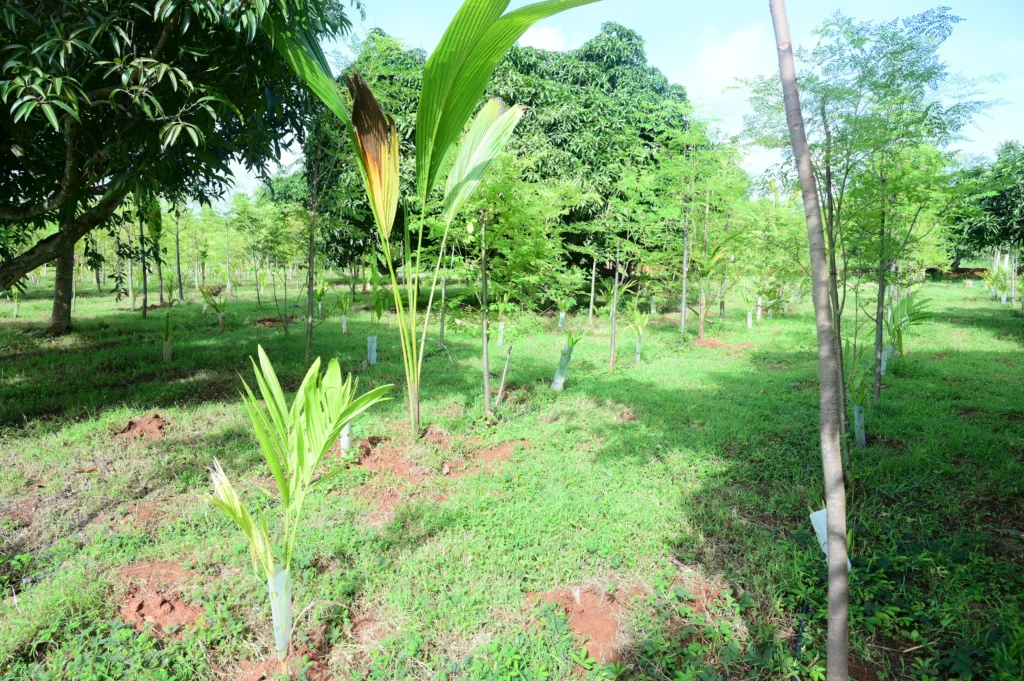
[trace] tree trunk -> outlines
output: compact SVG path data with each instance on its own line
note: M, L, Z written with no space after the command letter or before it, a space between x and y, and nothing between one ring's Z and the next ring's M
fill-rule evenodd
M145 241L141 205L140 203L139 214L140 246L140 254L141 272L143 291L143 295L142 314L143 318L147 318L148 308L148 288L147 265Z
M48 333L55 336L63 335L71 330L71 311L74 292L74 244L72 243L63 249L56 260L54 292L53 303Z
M593 257L590 295L590 299L588 317L588 323L592 326L595 307L596 293L596 276L597 260L596 255Z
M880 249L878 269L878 295L876 305L875 332L875 363L873 389L873 399L876 403L880 397L882 373L882 355L884 351L884 338L883 334L885 318L886 272L888 265L886 257L886 238L887 234L886 215L886 208L885 179L881 179L881 221L879 234L880 240Z
M686 328L687 304L687 289L688 273L689 251L689 225L687 216L687 223L684 229L684 247L682 277L681 304L680 329L681 334L685 336Z
M178 297L179 303L184 303L183 290L183 286L181 268L180 230L180 227L176 227L175 237L176 255L176 269L177 281Z
M311 363L311 352L314 318L315 259L316 201L314 196L312 209L310 215L311 220L308 241L308 262L307 285L307 314L305 348L305 365L308 369ZM314 188L316 182L314 178Z
M226 261L226 292L230 295L233 291L232 287L230 267L229 235L229 224L226 218L225 221L225 237Z
M482 355L484 402L484 410L486 415L490 415L492 411L489 366L488 347L489 343L488 332L488 305L487 282L487 256L485 236L486 230L486 221L481 220L481 290L482 312Z
M158 247L157 253L155 259L157 270L158 279L159 303L161 306L165 304L164 295L164 287L162 275L162 264Z
M610 318L611 327L610 336L610 349L609 370L614 370L616 354L616 336L617 304L620 280L619 271L619 263L617 258L615 261L613 291L613 297Z
M784 0L769 0L775 30L787 120L800 180L807 224L819 355L820 411L820 428L823 468L826 492L828 538L828 575L827 681L848 681L848 573L847 569L845 492L840 445L840 428L837 397L838 389L836 358L829 296L828 265L817 189L813 173L811 157L803 125L791 38Z
M134 288L134 258L129 252L128 263L128 293L130 300L130 307L133 312L136 310ZM129 250L132 245L132 234L130 224L127 226L128 242Z

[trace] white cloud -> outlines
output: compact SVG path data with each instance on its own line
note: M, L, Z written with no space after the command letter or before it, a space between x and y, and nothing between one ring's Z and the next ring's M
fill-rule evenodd
M525 46L554 51L565 51L567 43L566 36L560 27L556 26L535 25L528 29L518 42L521 46Z
M567 34L561 26L545 24L531 26L518 41L519 46L527 46L552 51L564 51L577 48L584 43L587 37L577 31L572 31Z
M735 88L736 80L774 71L776 54L773 32L770 25L764 22L759 22L724 34L715 27L705 28L698 40L699 50L693 62L683 67L676 77L678 81L687 87L690 97L699 109L720 120L723 128L730 134L738 133L742 125L742 116L749 111L746 94L742 90Z
M772 72L777 68L775 43L772 28L767 22L758 22L723 34L717 27L706 27L697 40L698 51L695 58L672 75L672 80L685 86L699 116L711 119L728 135L738 135L742 130L743 116L751 112L746 92L737 85L737 79L745 79ZM751 173L760 173L777 160L777 154L758 149L749 149L745 151L744 167Z

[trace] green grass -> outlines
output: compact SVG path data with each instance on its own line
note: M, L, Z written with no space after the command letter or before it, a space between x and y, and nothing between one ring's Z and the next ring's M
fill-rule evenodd
M448 324L450 357L429 345L423 380L423 422L492 444L525 438L508 463L461 478L442 475L444 462L474 448L463 439L450 455L422 443L404 449L425 479L417 483L352 468L310 499L296 557L296 608L315 602L296 626L299 638L326 624L331 668L339 678L574 679L587 663L559 611L528 607L525 594L578 585L627 586L643 593L625 619L624 661L598 673L632 679L823 678L825 565L806 516L822 506L823 490L817 429L817 363L812 311L806 306L749 330L738 307L710 331L725 347L703 347L681 339L671 319L647 327L643 366L633 367L633 334L620 327L618 368L608 372L608 325L590 330L575 350L564 393L548 391L563 341L553 318L519 318L505 336L514 344L509 380L515 387L493 424L483 420L478 338L463 325ZM89 295L83 283L72 335L53 340L42 335L50 305L46 286L31 289L15 322L8 301L0 302L0 510L0 583L8 596L0 607L0 675L13 679L210 679L271 652L269 606L240 534L208 505L208 467L217 456L246 501L276 518L265 471L238 394L258 342L266 348L287 387L303 375L303 327L261 329L252 322L274 312L258 310L247 287L228 309L226 333L195 304L169 309L178 324L173 363L161 362L163 309L145 320L108 296ZM869 448L853 452L850 498L852 647L858 662L882 678L1021 679L1024 525L1024 320L1007 307L988 302L983 289L943 283L926 286L937 315L907 337L908 356L894 364L879 403L868 408ZM206 621L179 640L138 634L117 619L122 565L157 559L175 560L192 570L182 597L205 608ZM356 437L387 436L408 445L397 330L381 325L377 366L365 369L367 314L352 312L346 337L336 317L317 327L313 351L358 374L361 389L395 382L394 399L356 424ZM111 436L131 418L153 410L169 421L166 437L149 443L125 443ZM391 517L375 509L366 490L385 490L401 501ZM160 509L163 519L140 528L130 522L139 504ZM351 623L369 615L376 623L371 643L356 640ZM499 378L504 355L492 335L492 372Z

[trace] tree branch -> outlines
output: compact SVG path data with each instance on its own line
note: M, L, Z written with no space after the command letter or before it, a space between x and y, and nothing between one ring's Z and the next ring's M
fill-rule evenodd
M61 184L57 192L41 203L27 206L11 206L0 203L0 220L17 221L25 221L34 219L63 206L69 199L78 180L78 158L76 146L78 138L79 123L69 116L65 116L65 139L66 143L65 166Z
M93 229L106 221L130 191L127 186L103 199L92 208L75 219L66 231L56 233L41 240L25 252L0 265L0 290L7 290L28 273L40 266L55 259L61 250L75 243Z

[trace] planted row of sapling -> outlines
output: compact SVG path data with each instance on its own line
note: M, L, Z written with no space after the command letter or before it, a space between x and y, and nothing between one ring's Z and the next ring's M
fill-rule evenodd
M990 300L997 301L1004 305L1008 304L1017 305L1017 279L1015 267L1017 258L1013 258L1014 265L1009 267L996 267L986 273L982 279Z
M919 297L919 292L915 291L909 293L894 305L887 307L881 355L878 359L880 376L884 377L888 375L892 359L905 357L904 341L907 331L912 327L917 326L930 319L932 315L928 308L929 300ZM846 379L847 392L853 405L855 442L860 449L866 447L866 410L871 380L869 376L871 363L867 353L869 346L855 342L846 344L845 354L847 373Z

